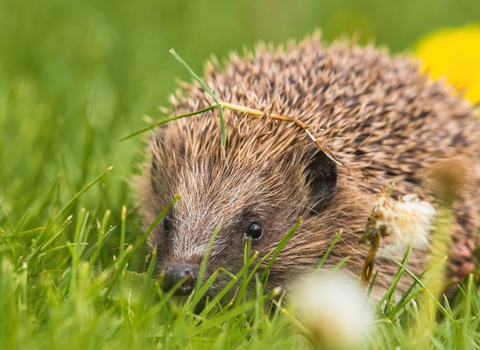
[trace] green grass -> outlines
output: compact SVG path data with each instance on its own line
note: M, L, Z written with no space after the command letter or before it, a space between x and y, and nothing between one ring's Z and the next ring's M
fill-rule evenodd
M216 301L206 305L204 314L196 315L192 312L202 293L201 287L189 300L175 300L163 293L152 263L156 257L143 243L147 232L140 223L129 182L130 175L138 174L143 155L144 134L119 143L121 138L148 125L141 119L144 114L160 120L158 105L168 105L167 96L175 87L175 76L190 81L188 74L167 51L173 46L196 72L201 72L202 63L212 52L223 58L230 51L250 47L260 40L282 43L289 39L299 39L321 26L328 40L360 28L363 42L370 38L396 51L408 49L425 33L439 27L465 24L480 19L480 6L477 0L444 0L406 1L401 5L383 0L345 1L220 1L116 1L2 0L0 7L0 349L67 349L248 348L314 348L311 335L284 301L267 316L263 304L274 296L263 295L260 284L252 297L241 293L232 306L219 308ZM421 283L416 283L408 295L395 302L392 291L386 293L385 302L375 308L375 326L367 347L380 349L415 348L457 349L478 347L479 297L472 281L468 281L451 301L439 306L427 296L418 298ZM244 269L236 278L257 278ZM408 271L399 267L399 275ZM419 280L426 282L428 273Z
M262 286L267 274L255 275L255 270L262 261L245 246L245 267L235 277L222 269L218 270L189 297L178 300L160 290L161 279L154 278L156 250L146 256L140 267L141 273L131 271L136 251L140 249L151 230L167 211L168 207L162 212L152 226L134 241L115 251L108 249L115 236L123 237L123 228L128 226L128 215L122 215L119 225L111 226L111 211L100 214L95 207L90 211L80 209L73 218L64 213L71 207L54 205L45 226L37 229L24 229L21 222L8 222L0 237L1 264L0 269L0 349L63 349L67 344L70 349L104 349L213 348L224 349L237 348L314 349L317 344L315 338L301 322L294 311L277 291L265 294ZM359 344L359 348L391 349L399 347L443 349L476 348L479 334L480 300L471 275L450 304L441 297L438 304L436 297L437 286L432 281L439 264L435 265L416 279L409 291L398 300L394 298L394 288L403 274L412 274L405 268L412 249L408 249L390 288L380 302L374 306L375 324L367 344ZM198 314L193 311L207 289L219 273L229 274L232 282ZM219 302L221 295L240 285L236 298L228 305ZM271 254L273 260L289 238L294 234L299 222ZM257 280L255 291L250 296L246 291L246 282ZM270 302L276 295L277 307L269 308ZM449 222L444 220L444 229L449 230ZM103 174L96 179L98 185Z

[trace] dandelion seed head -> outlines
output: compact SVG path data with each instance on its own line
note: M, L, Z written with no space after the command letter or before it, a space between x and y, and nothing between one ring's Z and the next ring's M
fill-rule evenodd
M323 348L330 349L347 349L360 348L367 338L371 325L370 311L366 306L364 297L359 291L354 281L341 274L337 274L328 278L318 278L301 283L298 287L299 291L295 299L298 303L300 315L303 321L319 341Z
M385 191L380 195L378 195L373 207L371 216L373 225L381 236L388 236L392 238L389 242L392 242L385 248L388 249L410 246L419 249L427 249L429 242L429 234L434 228L433 224L436 211L434 207L429 203L425 201L420 201L417 195L413 194L408 194L397 200L390 197Z

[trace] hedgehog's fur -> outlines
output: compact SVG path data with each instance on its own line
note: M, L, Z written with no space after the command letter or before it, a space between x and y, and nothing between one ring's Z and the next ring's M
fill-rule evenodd
M322 186L321 172L332 165L303 131L292 123L252 117L225 110L227 141L225 149L221 149L218 110L174 121L156 130L149 142L149 162L145 167L145 175L139 183L138 198L145 223L150 224L176 193L182 196L172 209L173 229L168 237L160 224L150 237L150 246L157 245L160 270L172 262L199 264L214 228L221 222L222 228L212 249L207 276L220 266L235 273L243 266L244 234L246 226L252 219L259 220L265 228L265 236L251 247L262 255L272 249L301 216L304 220L271 269L268 290L279 285L287 288L291 280L317 265L337 232L343 229L343 234L324 266L332 267L349 255L346 270L354 276L360 273L368 249L358 245L374 196L383 183L396 183L395 196L414 192L425 200L434 201L424 185L428 168L439 160L453 156L467 160L468 168L474 175L480 162L480 128L474 120L474 109L441 82L432 82L427 75L419 74L417 64L404 57L392 57L385 51L369 46L363 48L344 41L335 42L326 48L318 34L298 45L292 44L274 51L270 46L260 45L254 53L239 57L233 53L224 71L212 62L207 67L204 80L217 96L227 102L253 108L273 114L293 116L317 128L318 139L351 169L362 169L370 183L357 173L353 177L339 165L336 191L332 200L322 200L329 190ZM476 180L475 184L455 207L458 213L454 241L460 245L464 239L473 239L479 226L480 196ZM198 84L184 86L173 99L174 115L202 109L214 103ZM379 291L388 286L397 267L388 258L377 257L378 274L376 285ZM426 253L415 250L408 266L418 274L424 265ZM208 291L212 296L224 286L229 277L223 276ZM454 258L449 270L454 276L456 267ZM316 178L314 166L321 167Z

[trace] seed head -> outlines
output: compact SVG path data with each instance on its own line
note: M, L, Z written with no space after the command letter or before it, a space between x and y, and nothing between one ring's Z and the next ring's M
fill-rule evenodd
M305 282L300 286L302 291L297 297L300 314L305 324L312 332L320 344L321 348L330 349L353 349L362 348L362 344L366 341L371 325L371 321L370 314L365 307L364 298L356 287L355 282L342 275L338 274L327 279L316 279Z
M368 225L373 226L381 237L390 236L392 239L393 246L402 247L410 246L420 249L426 249L429 243L428 239L430 231L433 229L433 223L436 212L435 208L429 203L424 201L419 200L417 195L413 194L408 194L397 200L393 198L384 190L379 196L378 194L374 204Z

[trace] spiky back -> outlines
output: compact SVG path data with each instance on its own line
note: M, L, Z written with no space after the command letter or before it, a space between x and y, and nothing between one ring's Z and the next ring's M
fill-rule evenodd
M204 79L214 92L225 101L261 110L271 114L294 116L317 129L317 136L351 167L362 168L373 182L395 181L400 185L404 179L417 184L419 180L418 171L447 152L470 153L479 131L478 125L473 123L474 110L466 101L458 98L443 82L431 82L426 75L419 74L417 64L404 57L392 57L385 51L370 46L362 48L347 42L336 42L326 49L318 34L296 46L292 42L285 51L282 47L274 51L271 47L260 45L255 52L242 57L232 54L228 65L222 72L216 64L208 64ZM266 159L283 158L283 152L294 144L304 145L310 139L293 124L270 120L260 120L227 110L225 114L228 129L227 157ZM218 152L219 136L218 110L172 123L172 131L183 143L185 150L194 156L212 149ZM178 93L174 103L176 115L209 106L214 103L197 84ZM478 156L478 147L473 152Z
M188 198L179 211L206 210L212 218L205 229L210 231L218 213L233 218L234 213L224 214L225 206L235 209L231 199L239 182L251 182L250 189L259 194L272 197L275 205L262 208L262 215L269 215L268 210L275 213L274 218L286 218L282 225L292 224L299 215L306 215L305 226L286 249L277 272L288 276L288 269L313 265L324 250L335 231L342 229L346 231L341 247L336 249L339 257L353 254L352 263L358 267L366 254L355 245L364 226L372 193L379 190L381 183L397 183L396 194L416 193L425 198L430 198L422 184L429 167L442 157L463 156L478 168L480 152L476 144L480 134L479 125L474 122L474 110L467 102L456 96L441 82L433 82L418 72L418 66L409 59L398 56L393 58L385 51L370 46L363 48L347 42L335 42L327 49L317 35L299 44L277 49L261 44L253 54L247 52L243 58L233 53L225 70L213 63L208 64L205 74L206 84L224 101L257 109L272 114L293 116L308 124L322 143L330 148L339 159L352 169L362 169L369 183L358 173L351 177L344 168L339 168L339 187L335 198L321 215L306 214L305 207L309 195L306 180L300 176L306 165L301 155L314 146L306 134L294 124L263 118L255 118L226 110L227 142L225 149L221 149L218 110L175 121L160 129L150 142L151 162L146 171L150 180L141 185L140 198L146 223L151 222L175 191L186 191ZM199 85L195 84L182 87L173 99L174 114L180 114L204 108L214 103ZM467 210L461 235L472 237L478 226L479 197L476 191L459 206ZM240 191L235 197L242 205L261 206L251 194ZM152 236L152 242L158 243L160 237ZM296 183L289 182L286 178L295 179Z

